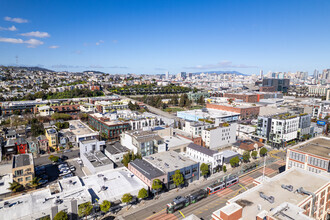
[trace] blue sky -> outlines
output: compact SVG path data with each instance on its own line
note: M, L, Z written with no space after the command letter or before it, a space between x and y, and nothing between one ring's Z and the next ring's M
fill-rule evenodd
M311 74L314 69L322 70L330 67L329 53L330 49L330 1L324 0L274 0L240 0L199 0L140 0L132 1L126 0L92 1L68 1L0 0L0 65L15 65L17 55L19 64L33 66L37 65L56 70L78 71L91 69L111 73L163 73L169 70L173 75L180 71L195 72L214 70L235 70L248 74L258 73L260 69L264 71L307 71Z

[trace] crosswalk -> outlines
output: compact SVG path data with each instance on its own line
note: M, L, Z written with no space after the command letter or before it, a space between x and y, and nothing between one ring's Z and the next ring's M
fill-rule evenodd
M219 197L222 197L231 193L232 191L233 193L233 190L229 188L227 188L215 194Z
M254 180L255 179L249 176L245 176L241 178L240 178L239 182L242 184L247 185L252 184Z
M265 167L265 171L265 175L271 175L276 172L275 170L267 167ZM263 171L264 169L260 169L259 172L263 173Z
M156 215L152 216L146 219L149 220L176 220L179 218L177 217L173 214L168 214L165 212L161 212L163 213L160 213Z

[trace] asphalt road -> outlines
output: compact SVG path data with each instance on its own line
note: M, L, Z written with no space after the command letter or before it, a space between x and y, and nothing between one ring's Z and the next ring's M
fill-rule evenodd
M52 162L47 158L51 155L45 154L37 158L34 158L35 167L36 166L49 164ZM65 153L51 154L59 157L61 157L63 155L67 156L69 160L70 159L75 158L79 156L79 149L75 150L70 151L72 152Z
M159 219L166 220L182 219L183 217L181 213L186 217L192 214L194 214L198 217L205 219L210 219L213 212L219 209L225 205L227 200L235 196L240 192L244 191L249 188L253 188L253 180L258 177L262 175L263 169L257 169L248 174L246 174L240 178L239 184L237 184L215 194L211 195L204 199L183 209L172 214L166 214L165 206L172 201L177 195L185 196L197 189L188 191L175 193L169 198L158 202L155 200L153 205L150 206L131 214L123 217L125 220L146 219L150 220L154 220ZM284 165L277 162L267 165L266 167L264 175L271 177L279 173L279 167ZM197 188L204 188L211 184L209 182L205 182L205 184L200 184Z

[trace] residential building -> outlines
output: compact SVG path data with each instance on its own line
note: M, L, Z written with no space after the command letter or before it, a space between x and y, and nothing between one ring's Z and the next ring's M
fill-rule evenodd
M232 112L239 113L241 119L254 118L258 116L260 111L260 106L252 105L254 104L236 103L232 104L228 103L214 104L207 103L206 106L206 107L211 109L215 109Z
M128 103L119 101L112 102L106 101L97 101L95 104L96 108L99 113L105 113L110 112L115 110L128 109Z
M45 117L50 116L54 113L54 112L53 108L47 105L42 106L38 107L37 108L37 112L34 113L39 114L39 116Z
M18 138L16 139L15 140L15 144L17 148L17 153L19 154L23 154L28 153L29 149L28 142L27 143L26 139L22 138Z
M303 139L305 137L309 137L310 133L311 121L311 115L306 113L303 113L299 115L299 120L298 137L299 139Z
M265 145L261 143L256 141L248 140L238 140L237 142L233 144L232 149L234 151L240 154L240 155L244 155L242 154L247 151L248 152L256 151L258 154L259 156L259 153L260 149Z
M70 136L71 136L73 140L74 137L74 141L79 147L79 143L80 141L89 140L95 140L99 138L99 132L93 130L87 125L81 121L79 120L72 120L68 121L69 125L69 129L64 129L61 131L66 132L70 132Z
M24 186L28 185L35 175L34 164L33 158L32 154L18 154L20 155L15 155L13 156L12 165L13 181L15 181L19 183Z
M303 142L287 150L286 169L289 169L293 167L298 167L312 172L319 173L323 171L330 172L330 138L324 137L317 137L305 142Z
M181 155L174 151L168 151L164 152L158 153L148 156L142 158L146 161L152 165L165 173L167 181L165 185L168 189L172 189L176 187L173 181L173 176L176 170L180 170L180 171L184 178L185 183L191 183L194 181L199 179L199 163Z
M217 127L209 128L202 131L202 135L203 145L211 149L217 149L222 148L236 142L236 137L237 123L222 123Z
M299 219L303 220L320 219L326 219L328 215L329 202L330 176L328 173L318 174L297 168L292 168L262 182L262 177L254 180L256 186L247 190L228 200L226 206L212 213L212 219L216 220L223 219L229 219L236 220L241 219L245 220L254 219L260 220L265 219Z
M187 133L193 136L200 136L202 135L202 131L205 129L213 128L215 126L213 122L213 121L193 121L186 120L184 124L183 125L182 130Z
M116 142L114 143L105 143L105 146L104 151L105 155L109 158L114 162L120 162L123 160L123 156L129 152L129 149L126 147L120 144L120 142Z
M58 147L58 133L55 128L48 128L50 129L46 129L45 135L48 140L48 146L54 149L57 149Z
M126 131L123 133L121 135L120 141L122 145L128 148L134 152L135 153L139 153L143 156L147 156L158 152L158 146L164 144L164 140L155 132L151 131L144 131L140 130L138 131Z
M3 148L3 155L9 159L11 159L13 155L17 154L17 152L16 139L8 139L6 142L6 143Z
M85 103L81 105L80 106L80 111L86 113L95 113L96 108L94 104L89 103Z
M129 122L124 122L116 120L112 121L108 118L106 118L102 117L102 115L95 113L97 114L89 114L88 117L88 124L93 128L98 130L101 134L105 134L107 136L108 140L114 141L115 140L119 140L120 136L120 134L124 132L125 131L129 130L130 126Z
M38 146L40 151L42 151L44 153L49 151L49 142L46 136L45 135L41 135L36 138L37 140Z
M177 112L177 117L186 120L198 122L199 121L212 121L216 125L222 122L233 122L238 120L240 115L239 113L214 109L209 108L206 108L202 109L198 109L194 110L182 111Z
M187 147L186 156L194 160L195 160L201 164L204 163L208 165L209 165L211 171L214 173L222 169L223 161L223 156L221 152L215 151L201 146L193 143L190 143Z

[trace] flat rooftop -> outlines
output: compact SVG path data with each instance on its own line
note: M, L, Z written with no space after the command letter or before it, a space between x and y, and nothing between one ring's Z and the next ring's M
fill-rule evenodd
M33 164L33 158L32 154L20 154L18 155L14 155L13 160L13 168L23 167L24 166L28 166L32 164Z
M84 155L94 167L99 167L107 165L114 163L100 151L97 151L93 153L85 153Z
M126 147L120 144L120 142L115 142L114 144L106 143L105 151L107 151L112 155L121 153L125 153L129 151L130 150Z
M178 136L165 136L163 137L164 139L164 143L168 145L169 148L172 148L184 145L189 145L187 144L192 143L192 141L188 139Z
M121 200L122 195L125 193L130 193L133 195L137 195L139 190L143 188L147 189L147 186L137 177L130 172L127 168L123 167L124 168L118 168L114 170L110 170L98 173L98 174L83 177L82 182L84 183L85 187L93 191L99 199L100 203L104 200L114 201L117 200ZM102 186L105 187L103 191Z
M86 202L91 201L91 197L88 191L82 187L76 187L69 191L52 194L49 188L46 188L29 193L14 197L0 202L0 219L16 220L17 219L37 219L42 217L51 212L51 208L58 204L60 210L67 209L67 207L71 206L71 202L74 200L77 200L79 204ZM58 203L56 201L62 201Z
M67 122L69 122L69 131L70 131L75 135L83 135L94 134L98 135L98 132L95 131L90 128L85 124L79 120L72 120Z
M316 137L318 138L314 138L308 141L293 147L290 149L301 151L301 152L315 155L320 156L325 158L330 159L330 138L324 137Z
M165 172L172 172L172 171L180 169L196 164L197 162L194 161L186 157L185 157L178 153L174 151L166 151L147 156L143 158L143 159L147 161L153 165L154 166L164 171Z
M279 206L284 202L288 202L297 205L310 196L304 194L294 193L295 190L301 187L305 190L314 193L324 186L330 183L330 174L326 173L322 174L318 174L311 172L298 168L292 168L251 189L240 194L232 199L228 200L228 203L233 203L235 202L239 205L243 207L242 219L250 220L252 216L256 216L263 210L269 211L274 208ZM259 196L260 191L267 196L274 196L274 203L271 203ZM281 187L282 184L289 185L293 185L293 191L291 192ZM258 206L261 206L261 210L258 210Z
M239 116L240 114L238 113L227 111L220 110L208 108L206 109L199 109L195 110L181 111L177 113L182 114L187 114L194 115L199 118L209 118L207 117L214 118L219 118L226 117Z
M134 167L136 169L146 177L150 180L154 178L156 178L165 174L160 170L148 162L144 160L138 159L133 160L135 161L130 162L130 165Z

